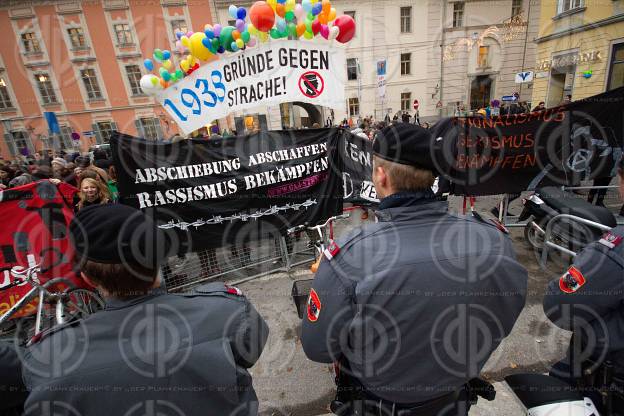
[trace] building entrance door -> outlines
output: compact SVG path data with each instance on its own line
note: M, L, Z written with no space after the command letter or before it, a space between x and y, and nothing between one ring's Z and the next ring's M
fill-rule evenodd
M491 99L492 79L489 75L481 75L476 77L471 81L470 104L472 110L477 110L481 108L487 107L490 103Z

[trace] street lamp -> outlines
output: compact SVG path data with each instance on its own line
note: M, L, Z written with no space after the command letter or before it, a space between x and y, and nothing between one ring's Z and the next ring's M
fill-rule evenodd
M47 81L47 77L45 75L41 74L40 74L38 78L39 82L43 82Z
M6 87L6 83L4 79L2 78L0 78L0 86L2 87Z

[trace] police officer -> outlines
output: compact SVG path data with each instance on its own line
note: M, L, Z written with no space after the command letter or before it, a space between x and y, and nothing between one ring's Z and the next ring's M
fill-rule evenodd
M23 355L24 381L31 392L25 404L25 415L53 414L64 415L127 415L161 414L186 416L199 415L256 415L258 402L248 370L259 358L268 336L268 329L265 322L238 289L219 283L212 283L195 288L192 292L183 294L168 294L159 288L158 266L165 256L167 239L148 217L140 211L123 205L115 204L87 208L79 212L70 225L72 240L78 254L82 258L81 273L84 280L98 290L106 300L105 309L47 334Z
M620 414L624 414L624 332L624 226L617 226L606 233L596 242L589 244L575 258L572 265L558 278L550 282L543 303L544 310L549 319L559 327L573 332L569 350L566 357L551 368L551 375L564 379L576 385L590 387L587 392L601 412L609 414L603 405L611 410L619 409ZM609 387L604 385L605 379L610 379L621 393L610 396L611 403L603 403L603 399L610 395L591 394L602 388ZM619 169L620 195L624 200L624 159Z
M302 328L302 342L305 353L312 361L337 364L338 393L330 408L337 415L466 415L469 407L468 395L479 382L468 383L478 375L485 362L504 337L508 335L524 305L528 273L516 260L511 242L502 227L479 218L450 215L445 202L436 200L431 190L435 168L429 149L434 143L429 131L413 124L399 123L380 130L373 144L373 182L380 201L377 222L356 230L346 238L329 246L313 281Z
M6 340L0 340L0 415L5 416L14 416L21 415L23 411L23 406L27 393L23 384L21 374L21 364L19 359L18 348L13 343Z

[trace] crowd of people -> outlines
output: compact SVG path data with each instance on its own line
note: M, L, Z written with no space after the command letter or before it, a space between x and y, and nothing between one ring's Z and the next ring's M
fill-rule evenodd
M74 210L77 211L87 206L117 202L118 198L117 179L115 167L110 157L104 149L96 149L90 154L83 154L76 152L56 152L49 150L35 152L33 156L11 161L0 159L0 190L8 189L17 187L41 180L49 180L56 184L64 182L78 188L74 202Z

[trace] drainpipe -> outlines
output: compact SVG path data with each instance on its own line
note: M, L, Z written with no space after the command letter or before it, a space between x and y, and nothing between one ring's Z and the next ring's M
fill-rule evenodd
M445 27L446 16L447 4L448 4L447 0L444 0L442 4L441 22L440 29L441 33L440 48L440 67L439 90L439 102L442 103L443 95L443 77L444 63L443 59L444 55L445 33L444 29ZM443 116L442 115L443 107L440 107L438 111L439 118Z
M524 49L523 52L522 67L521 71L525 72L525 61L527 48L528 36L529 26L531 21L530 16L531 6L532 0L528 0L527 19L527 27L525 33ZM520 83L519 92L519 98L521 101L522 97L522 89L523 83ZM531 107L533 107L533 103L531 103Z

